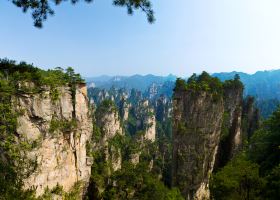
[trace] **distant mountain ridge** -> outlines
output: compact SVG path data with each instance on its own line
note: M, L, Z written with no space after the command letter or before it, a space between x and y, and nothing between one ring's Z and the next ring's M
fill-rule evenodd
M243 83L245 87L244 96L250 95L253 96L258 100L276 99L280 100L280 69L277 70L263 71L258 71L253 74L249 74L242 72L235 72L237 71L229 72L213 73L212 76L216 77L223 81L233 78L235 74L239 74L240 78ZM111 87L131 89L136 89L143 92L147 91L151 86L153 84L157 85L161 85L167 82L175 82L177 77L177 76L171 74L167 76L158 76L150 74L146 75L140 75L136 74L131 76L103 76L90 78L86 78L86 83L87 81L89 87L96 87L104 89L110 89Z
M121 88L132 89L136 89L140 91L145 92L151 84L162 84L167 81L170 81L175 82L175 81L177 77L176 76L171 74L167 76L158 76L150 74L146 75L142 75L136 74L137 75L127 76L102 76L98 77L86 78L85 79L89 86L102 88L105 89L109 89L112 87Z
M215 73L211 75L215 77L216 77L223 81L226 80L231 79L233 78L235 74L239 74L240 78L243 83L245 87L244 95L246 96L249 95L254 96L257 100L276 99L280 100L280 69L276 70L264 71L257 71L257 72L253 74L249 74L241 72L234 72L236 71L225 73Z

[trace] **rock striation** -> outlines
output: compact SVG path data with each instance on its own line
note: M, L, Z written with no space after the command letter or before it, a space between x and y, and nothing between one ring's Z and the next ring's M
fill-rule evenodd
M123 135L123 132L119 115L116 106L110 101L105 100L96 111L96 125L100 128L101 132L101 136L97 149L103 149L105 154L105 160L110 163L112 164L112 171L115 171L121 168L122 159L121 154L121 149L116 147L112 145L110 145L110 140L114 139L114 137Z
M54 99L53 90L46 86L41 88L41 93L29 93L18 95L13 97L13 104L16 111L21 113L17 119L17 132L19 139L33 145L32 151L28 151L26 156L37 166L30 176L23 180L25 188L34 188L38 196L43 194L46 188L52 189L58 185L62 186L64 191L68 192L77 182L81 182L85 187L89 180L91 172L91 163L87 156L86 145L87 141L91 138L92 132L92 121L85 85L81 84L76 86L75 90L67 86L62 86L55 89L57 95Z
M218 152L216 157L215 168L216 169L223 167L227 162L237 154L242 147L242 137L243 137L241 124L242 122L242 118L243 96L243 84L234 84L234 82L228 83L228 85L226 81L224 88L223 94L224 102L224 109L222 129L221 135L221 139L219 145Z
M210 93L203 91L196 92L189 90L187 91L175 91L173 99L173 115L174 119L173 130L173 150L172 185L178 187L183 195L186 199L209 199L209 179L213 169L216 154L219 142L223 115L224 110L222 97L217 97Z
M204 71L200 76L192 75L186 83L183 79L178 79L174 90L173 101L173 151L172 182L173 186L177 186L186 199L210 199L209 184L209 179L213 170L222 167L234 156L239 152L242 146L242 109L243 85L240 81L238 75L233 80L229 80L222 82L216 78L211 77Z
M255 101L254 97L250 96L249 96L245 98L243 102L242 118L244 119L243 128L243 132L247 134L243 136L246 137L244 138L248 139L253 135L254 131L258 129L259 127L260 115L259 111L255 106Z
M149 103L149 101L147 100L141 100L136 107L135 111L137 120L137 130L142 131L144 131L144 139L154 142L156 137L156 120L154 112L154 110Z

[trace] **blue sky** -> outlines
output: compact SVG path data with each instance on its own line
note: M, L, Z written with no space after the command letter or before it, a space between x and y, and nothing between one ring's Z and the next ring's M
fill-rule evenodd
M235 70L252 73L258 70L280 69L280 0L152 0L155 12L156 22L152 25L148 23L144 14L137 11L134 16L128 16L125 9L112 6L112 0L95 0L90 4L81 2L74 6L67 2L55 8L56 14L45 22L43 29L38 29L32 26L32 19L30 14L24 14L9 1L3 0L0 4L0 57L6 57L20 61L24 60L35 65L45 68L62 67L72 66L84 76L113 75L148 74L166 75L170 73L180 76L187 76L194 72L200 72L204 70L211 72L231 71Z

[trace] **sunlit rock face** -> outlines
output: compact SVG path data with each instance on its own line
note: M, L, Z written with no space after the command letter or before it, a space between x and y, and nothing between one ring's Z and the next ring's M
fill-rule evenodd
M186 199L210 199L209 188L209 179L213 169L219 142L224 109L222 97L203 91L198 91L194 92L189 90L187 91L175 91L173 101L173 151L172 184L180 189L181 192Z
M154 109L150 105L148 100L143 100L139 102L135 110L136 115L137 119L137 129L140 130L144 131L144 139L150 140L150 141L154 142L156 137L156 122L155 113Z
M118 135L123 135L123 132L121 124L119 115L115 107L108 107L105 112L100 113L99 112L97 117L96 115L96 121L97 125L101 128L102 136L101 135L101 140L97 146L98 149L104 149L105 159L112 164L112 170L115 171L121 168L122 159L121 154L121 149L109 145L109 141Z
M89 108L85 85L78 85L74 94L72 89L66 86L57 88L58 97L55 100L49 87L42 88L42 92L34 94L24 94L14 97L13 100L15 110L21 113L17 119L17 132L19 139L28 143L36 144L26 155L36 166L35 170L24 181L25 188L35 188L38 196L42 194L47 187L51 189L58 185L62 186L64 191L68 191L73 187L75 183L80 181L85 187L89 181L91 170L91 164L87 156L86 147L87 141L91 138L92 132L92 120Z
M155 141L156 133L156 121L155 116L156 115L152 114L150 115L145 118L145 122L143 122L147 125L147 129L146 127L144 138L153 142ZM153 110L149 111L152 113L153 113Z

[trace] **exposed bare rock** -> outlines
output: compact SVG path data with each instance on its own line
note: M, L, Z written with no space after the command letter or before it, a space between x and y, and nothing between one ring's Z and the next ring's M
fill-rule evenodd
M75 97L75 104L73 104L71 88L65 86L57 88L59 96L57 99L53 99L50 88L45 87L42 92L34 94L26 94L14 97L13 102L16 110L23 112L18 118L17 134L18 132L20 139L29 141L30 143L35 142L38 144L26 155L36 163L37 168L28 178L24 180L25 188L36 188L36 194L41 195L48 186L49 190L58 184L61 185L66 192L70 190L77 181L82 181L86 185L89 180L91 169L90 163L87 162L86 143L92 135L92 122L91 115L88 108L88 100L86 94L86 88L83 84L77 87ZM76 116L73 116L74 105Z
M250 96L248 96L243 102L243 111L242 116L244 120L243 128L244 130L242 131L246 133L245 138L250 138L256 129L257 130L259 127L260 115L259 111L255 106L255 101L254 97Z
M101 107L97 109L97 117L96 122L98 127L100 127L102 135L101 140L99 145L99 149L103 148L105 152L105 159L111 163L112 163L112 167L113 171L115 171L121 168L122 157L121 156L121 149L117 148L113 146L109 145L110 140L114 138L115 136L119 135L123 135L123 131L122 129L120 120L116 107L113 105L107 104L109 105L101 105Z
M223 105L223 100L221 96L214 95L208 92L187 90L188 91L178 91L174 93L173 110L174 108L173 141L173 185L178 187L186 199L209 199L209 179L213 169L216 154L219 142L223 115L224 108Z
M228 84L228 86L224 88L224 107L223 122L221 140L220 142L216 159L215 168L217 169L224 166L227 162L237 154L242 147L242 134L241 130L242 116L242 107L243 93L243 89L242 85Z
M146 116L144 124L145 123L147 127L147 129L146 127L144 138L153 142L155 141L156 131L156 121L155 117L153 113L153 110L149 110L150 115Z
M149 101L147 100L144 100L140 101L135 110L137 121L137 130L145 131L144 132L144 138L153 142L155 141L156 133L156 122L154 110L149 104Z

